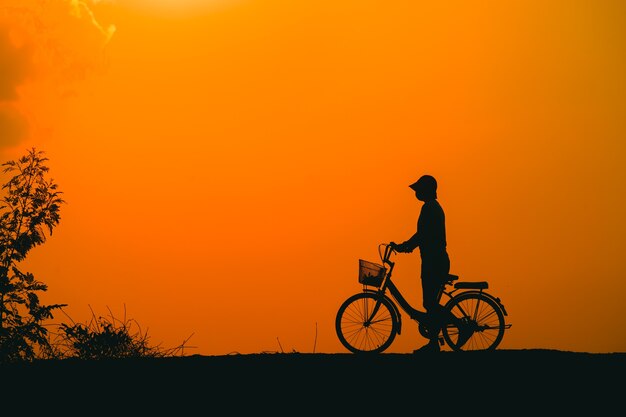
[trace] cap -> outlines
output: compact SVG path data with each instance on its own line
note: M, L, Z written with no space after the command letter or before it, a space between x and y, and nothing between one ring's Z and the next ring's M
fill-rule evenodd
M437 183L434 177L427 175L423 175L415 182L409 185L410 188L415 191L421 190L425 190L436 191L437 187Z

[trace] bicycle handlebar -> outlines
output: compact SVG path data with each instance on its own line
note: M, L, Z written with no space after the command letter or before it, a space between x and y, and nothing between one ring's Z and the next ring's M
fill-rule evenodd
M386 263L390 265L394 265L392 261L390 261L390 257L393 252L397 252L393 248L391 243L382 243L379 247L379 256L380 254L380 246L384 245L385 246L384 255L381 255L381 259L383 263Z

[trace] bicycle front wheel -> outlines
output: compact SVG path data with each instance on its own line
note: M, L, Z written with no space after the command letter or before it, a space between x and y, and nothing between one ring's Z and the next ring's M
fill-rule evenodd
M460 320L456 324L450 323L442 328L442 332L445 342L455 351L466 351L495 350L502 340L505 329L505 322L504 315L499 305L489 297L479 292L466 292L454 297L444 306ZM459 341L461 331L466 332L470 336L464 343Z
M389 347L395 338L399 328L399 322L394 307L388 299L371 293L358 293L347 299L340 307L337 313L335 326L337 335L340 341L345 348L354 353L381 353Z

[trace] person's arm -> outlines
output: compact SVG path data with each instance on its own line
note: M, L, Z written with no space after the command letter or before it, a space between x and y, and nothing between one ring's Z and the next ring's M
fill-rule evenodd
M424 227L427 222L426 218L429 217L429 213L431 212L426 205L423 205L418 220L417 230L415 234L411 236L408 240L400 244L396 244L395 250L399 252L405 252L409 253L421 245L424 238Z
M399 252L405 252L409 253L419 246L420 242L420 236L419 229L414 235L404 242L396 246L396 250Z

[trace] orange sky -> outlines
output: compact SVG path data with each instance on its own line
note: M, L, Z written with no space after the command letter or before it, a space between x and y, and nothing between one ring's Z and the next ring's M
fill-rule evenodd
M0 0L0 155L4 161L23 155L31 145L47 152L52 173L68 201L53 237L30 253L24 267L49 286L44 301L69 304L66 310L76 322L111 311L137 320L155 343L174 347L192 334L190 354L256 353L264 351L345 352L334 332L334 318L341 301L361 289L357 281L358 258L376 261L379 242L402 241L414 232L420 204L407 186L426 172L440 181L439 199L446 212L452 271L466 280L489 280L491 292L503 299L512 325L500 347L504 349L544 348L596 352L626 351L626 264L623 254L626 225L626 5L619 1L422 2L416 1L141 0L91 1ZM421 308L418 252L397 256L396 281L412 303ZM404 331L387 352L410 352L424 342L406 316Z

